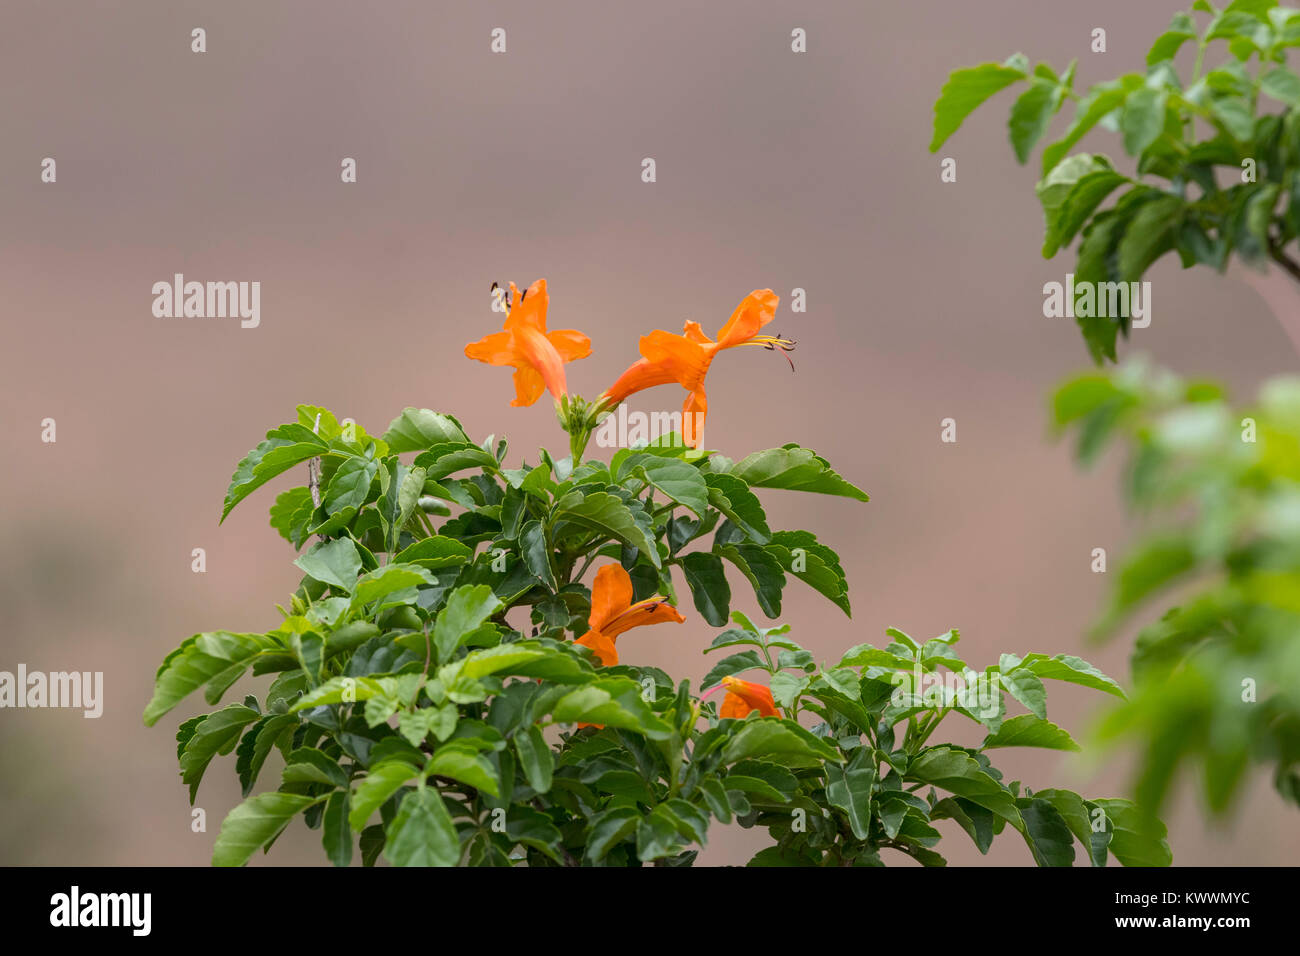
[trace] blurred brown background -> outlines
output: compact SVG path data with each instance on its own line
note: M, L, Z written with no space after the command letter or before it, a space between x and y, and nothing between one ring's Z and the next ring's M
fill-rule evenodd
M1072 254L1043 262L1034 168L1016 166L1005 136L1006 94L972 119L937 156L928 155L932 103L949 70L1021 51L1060 67L1079 57L1079 86L1136 68L1177 5L1171 2L685 3L170 2L68 3L5 0L0 31L0 286L3 290L3 514L0 521L1 668L103 670L108 701L99 721L56 710L0 712L0 863L203 864L237 790L230 758L217 758L199 794L209 832L195 835L174 759L173 728L203 706L197 696L148 730L139 720L158 661L187 635L202 629L266 630L298 578L289 548L265 523L281 478L216 525L234 463L299 402L321 403L378 431L406 404L456 413L475 437L508 434L516 457L563 446L547 401L513 410L509 373L465 360L462 346L499 326L487 298L491 281L549 279L552 326L589 332L595 355L569 368L570 389L594 396L636 356L636 336L692 317L714 332L748 290L769 285L783 296L775 329L799 340L794 376L780 357L753 349L722 355L710 376L707 445L732 456L798 439L872 494L871 504L773 491L766 496L773 527L810 528L841 553L851 585L852 621L796 580L788 587L784 619L826 660L894 625L924 638L958 625L967 657L982 664L1004 650L1079 653L1126 680L1126 644L1086 649L1081 638L1108 584L1088 569L1093 546L1118 554L1133 531L1117 504L1115 461L1087 476L1046 435L1046 391L1087 359L1072 321L1043 319L1041 285L1072 268ZM1154 321L1135 344L1183 374L1220 376L1245 395L1262 376L1296 369L1297 353L1263 298L1243 281L1164 262L1154 272ZM1229 829L1208 829L1190 792L1170 818L1175 864L1295 863L1297 824L1262 780ZM150 286L178 272L191 279L261 281L262 326L246 331L233 319L155 319ZM999 761L1031 786L1078 785L1094 796L1122 791L1125 765L1028 751ZM697 618L685 626L633 632L622 653L698 679L710 630ZM1082 731L1100 695L1052 686L1050 716ZM705 861L742 863L766 835L716 829ZM320 863L318 837L295 823L268 861ZM1028 865L1029 851L1011 835L995 843L990 862ZM958 828L943 822L953 863L982 860ZM638 395L634 408L680 408L679 389ZM958 159L958 182L940 183L939 155ZM1108 29L1108 53L1088 52L1091 28ZM940 419L958 420L958 444L939 443ZM340 160L357 158L359 183L340 184ZM507 29L508 54L489 53L491 28ZM792 288L807 289L808 313L787 312ZM190 53L191 28L207 29L207 53ZM57 159L57 185L38 180L45 156ZM207 574L190 572L192 548L207 549ZM658 183L640 182L642 158L656 158ZM792 28L807 30L808 53L790 52ZM57 444L39 441L44 417L57 419ZM737 606L754 610L742 581Z

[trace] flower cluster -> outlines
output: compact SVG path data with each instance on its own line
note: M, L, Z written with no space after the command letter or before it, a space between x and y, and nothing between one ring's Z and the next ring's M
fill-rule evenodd
M657 329L639 339L640 358L592 403L568 393L565 364L591 355L590 337L576 330L547 330L548 296L546 279L539 279L522 293L512 281L505 299L507 311L503 329L466 346L466 356L490 365L514 367L515 406L530 406L547 390L555 400L558 420L570 436L575 466L595 426L631 395L652 387L676 383L688 392L682 409L682 437L687 446L698 449L708 408L704 381L715 356L723 350L750 344L789 353L795 346L794 341L761 332L774 318L780 298L770 289L757 289L745 297L712 339L696 321L686 321L681 335ZM593 584L588 633L574 642L588 648L602 667L618 664L617 636L637 626L666 622L683 623L684 617L661 594L634 603L631 577L619 564L600 567ZM778 714L770 690L760 685L728 676L717 689L727 689L719 713L724 717L743 717L756 709L764 717Z

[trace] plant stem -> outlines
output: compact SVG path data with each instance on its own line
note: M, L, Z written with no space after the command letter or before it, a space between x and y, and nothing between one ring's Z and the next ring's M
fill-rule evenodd
M1288 273L1293 280L1300 282L1300 264L1286 254L1278 243L1274 240L1269 243L1269 253L1271 258Z

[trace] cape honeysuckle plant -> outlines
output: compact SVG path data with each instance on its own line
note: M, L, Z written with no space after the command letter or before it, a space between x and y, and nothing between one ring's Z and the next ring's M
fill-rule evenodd
M985 753L1003 745L1073 749L1069 734L1047 720L1042 679L1067 680L1119 695L1116 684L1077 657L1011 656L977 674L955 656L956 631L919 646L899 631L883 650L859 645L828 669L778 627L764 629L734 611L728 565L750 584L759 611L775 620L789 577L798 578L850 613L847 585L837 554L807 531L772 530L755 489L785 489L868 500L811 450L789 444L734 460L701 447L707 369L720 351L748 343L788 351L793 342L762 333L778 303L768 289L750 294L712 340L693 322L679 336L658 330L641 340L641 358L593 402L568 392L564 365L590 353L585 334L547 329L544 281L521 294L512 286L503 330L467 347L469 357L515 369L516 405L530 405L549 390L570 443L570 456L508 466L506 441L473 442L455 417L407 407L379 437L319 406L299 406L297 420L275 428L237 465L221 517L274 477L305 463L308 483L278 494L270 522L297 550L302 579L276 627L264 633L204 632L190 638L164 660L143 718L150 725L201 686L213 706L247 672L276 675L265 693L183 722L177 735L181 774L192 800L213 757L232 753L246 800L226 816L212 856L214 864L242 865L298 816L319 831L329 861L418 865L684 865L693 862L713 820L766 826L776 839L755 864L878 864L880 849L895 848L927 864L940 863L932 820L955 818L982 850L1008 824L1023 834L1039 864L1070 863L1076 836L1092 862L1168 863L1163 833L1123 800L1086 801L1071 792L1005 785ZM608 461L582 459L593 428L629 394L669 382L687 389L682 431L613 454ZM707 675L701 697L657 668L634 663L647 626L680 624L692 613L714 628L735 621L709 648L742 647ZM988 733L978 750L930 741L940 721L951 712L979 722ZM278 782L255 794L272 750L285 760ZM1006 719L1003 689L1030 712ZM768 671L767 684L736 676L751 670ZM935 684L940 666L965 676Z
M1107 375L1091 374L1069 381L1055 394L1054 416L1057 426L1077 433L1077 457L1089 464L1111 441L1127 445L1125 498L1148 519L1148 530L1118 566L1109 606L1095 627L1097 637L1108 637L1132 619L1149 621L1139 632L1132 658L1135 692L1108 716L1102 729L1108 737L1136 737L1144 744L1135 790L1140 805L1158 811L1182 769L1198 771L1207 808L1220 815L1243 790L1252 764L1270 764L1278 793L1300 806L1300 378L1278 378L1265 383L1253 408L1232 409L1219 386L1185 381L1133 361ZM1158 617L1150 613L1150 603L1173 589L1179 603Z
M1300 10L1282 7L1273 0L1236 0L1222 10L1200 0L1178 14L1150 48L1145 72L1132 72L1075 93L1073 62L1061 75L1044 62L1032 67L1022 54L952 73L935 105L931 152L938 150L974 109L1002 89L1022 83L1027 86L1012 105L1008 133L1017 158L1023 165L1067 100L1076 103L1074 117L1062 136L1044 148L1037 192L1047 221L1042 256L1050 258L1081 236L1074 276L1072 309L1095 362L1116 358L1117 334L1128 334L1132 314L1128 287L1109 284L1138 282L1154 261L1175 250L1184 268L1203 263L1223 271L1231 255L1258 267L1271 260L1300 282L1300 258L1293 245L1300 232L1300 76L1286 65L1287 49L1300 46ZM1098 125L1119 134L1123 151L1136 161L1132 173L1117 168L1107 154L1070 151ZM1185 46L1195 50L1190 72L1180 73L1173 61Z
M766 827L776 842L756 855L751 866L882 865L880 849L897 849L923 865L945 865L945 858L933 848L942 836L931 824L942 819L956 820L983 854L1008 825L1021 834L1039 866L1073 865L1077 837L1090 864L1105 865L1109 851L1124 865L1165 866L1172 861L1163 826L1123 799L1087 800L1064 788L1033 791L1016 781L1006 782L990 760L989 751L1011 746L1079 750L1068 732L1047 719L1044 679L1070 682L1124 697L1117 684L1085 661L1068 655L1006 654L982 671L973 671L954 648L960 637L956 629L921 644L898 629L889 629L890 644L881 649L865 643L849 649L834 667L817 667L811 654L787 637L788 626L760 629L738 612L734 616L743 627L719 634L709 649L746 647L720 661L703 680L702 688L725 687L744 698L736 717L751 707L795 721L807 711L821 720L812 730L838 753L838 760L821 759L811 770L770 768L763 772L737 767L722 782L744 792L742 825ZM949 713L981 724L987 735L977 749L930 741ZM749 682L737 689L736 672L767 671L770 689ZM1007 717L1006 695L1023 705L1029 713ZM710 746L712 730L701 738L696 750ZM737 774L759 776L759 782L738 782Z

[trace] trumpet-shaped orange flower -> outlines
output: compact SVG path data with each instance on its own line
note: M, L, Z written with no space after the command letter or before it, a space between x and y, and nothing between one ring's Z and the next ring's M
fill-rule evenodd
M722 677L721 684L727 691L720 708L720 717L743 719L756 709L761 717L779 716L771 691L768 687L731 676Z
M548 299L545 279L539 279L521 295L514 283L510 283L509 309L502 332L495 333L465 347L467 357L493 365L513 367L516 398L511 404L515 406L530 406L547 390L557 399L567 393L564 363L587 357L591 351L589 337L575 330L546 331Z
M795 344L791 341L759 332L773 318L780 298L768 288L749 293L718 333L716 341L709 338L697 322L687 321L682 335L656 330L640 340L641 359L628 368L602 396L609 407L615 406L632 394L654 386L676 382L689 392L683 407L682 436L689 446L698 447L707 409L704 380L714 357L720 350L745 345L759 345L766 348L787 351Z
M616 563L601 568L597 573L593 584L589 631L575 642L591 649L596 660L603 666L613 666L619 662L615 642L618 636L631 628L669 621L682 624L684 617L660 595L633 603L633 586L628 572Z

